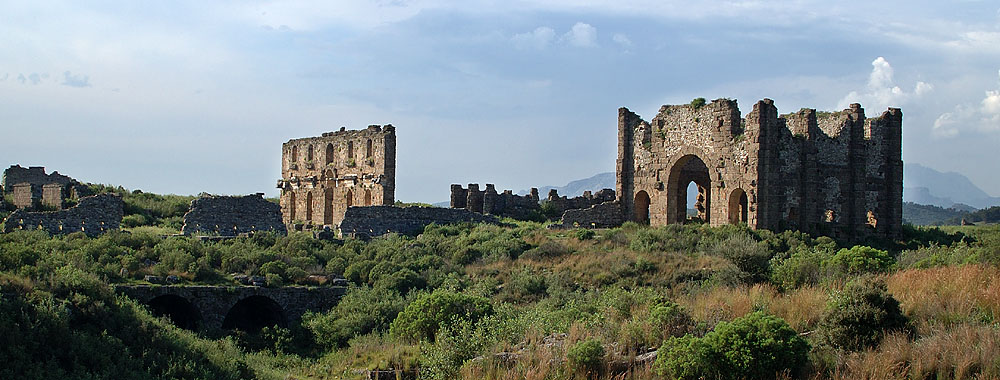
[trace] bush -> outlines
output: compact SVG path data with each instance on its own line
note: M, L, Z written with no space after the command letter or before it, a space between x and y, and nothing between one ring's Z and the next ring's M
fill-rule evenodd
M577 239L581 241L590 240L594 238L596 234L593 230L580 228L573 231L573 236Z
M691 106L696 109L699 109L704 106L707 102L705 98L700 97L693 99L690 103Z
M438 329L443 326L451 326L462 320L475 322L485 316L493 314L493 307L486 298L462 294L444 290L439 290L432 293L422 295L407 306L390 325L390 335L397 337L412 340L433 340Z
M902 313L897 300L889 294L884 281L867 279L858 279L847 284L843 290L833 295L827 310L820 323L819 330L821 340L825 343L838 348L857 350L876 346L887 333L906 329L908 321Z
M383 332L389 329L390 324L404 308L405 302L399 294L387 289L377 289L366 287L356 287L347 292L334 308L327 312L322 314L309 313L303 317L303 323L313 334L317 342L326 347L331 348L343 346L352 338L374 332Z
M809 346L783 319L761 312L755 312L730 322L720 322L713 331L700 338L689 335L679 338L670 338L660 349L655 365L656 371L663 376L679 379L697 379L744 378L755 379L774 378L776 374L788 371L794 373L803 369L807 361Z
M605 354L605 350L600 341L594 338L591 338L572 345L567 352L567 358L572 366L576 369L591 372L597 372L599 369Z
M806 285L816 285L823 279L823 263L832 257L832 252L820 249L812 249L806 249L793 253L789 258L776 262L772 261L772 265L771 282L775 285L787 290L797 288Z
M739 233L730 236L718 242L711 248L711 252L716 255L728 259L738 268L742 271L748 274L749 281L754 282L761 282L766 280L769 275L769 262L772 256L771 252L756 241L753 237L746 233Z
M888 270L894 262L893 258L885 251L865 246L855 246L849 249L841 249L826 263L833 268L841 270L846 273L857 274L871 272L884 272Z

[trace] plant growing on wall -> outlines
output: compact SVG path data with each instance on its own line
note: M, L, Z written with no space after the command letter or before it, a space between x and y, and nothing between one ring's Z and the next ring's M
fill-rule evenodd
M349 167L355 167L356 165L355 159L354 158L350 158L347 162L346 165Z

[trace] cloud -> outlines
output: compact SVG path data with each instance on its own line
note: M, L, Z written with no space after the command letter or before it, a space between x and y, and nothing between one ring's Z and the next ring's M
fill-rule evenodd
M631 47L633 43L632 42L626 35L619 33L617 33L613 35L612 40L620 45L624 47Z
M898 107L915 98L919 98L933 90L933 86L927 82L918 81L911 92L905 91L894 83L894 71L890 63L883 57L878 57L872 63L873 69L871 73L865 91L852 91L838 102L838 108L845 108L852 103L860 103L868 109L875 110L879 112L889 107Z
M544 49L552 42L555 37L555 31L551 28L543 26L537 28L533 31L528 33L522 33L514 35L511 40L518 49L531 49L540 50Z
M47 73L41 73L43 74L36 73L32 73L26 76L23 74L18 74L17 80L22 84L27 84L29 83L33 85L37 85L41 83L45 79L49 77Z
M77 75L73 75L69 70L64 73L64 80L61 84L67 86L81 88L90 87L91 85L89 82L89 76L83 75L81 74Z
M985 97L976 105L964 104L959 104L950 112L943 113L935 120L932 131L937 137L950 137L958 135L962 129L971 129L987 133L1000 131L1000 90L985 90Z
M597 39L597 32L596 28L588 24L580 22L577 22L567 33L562 36L562 40L573 46L582 47L592 47L597 45L596 41Z

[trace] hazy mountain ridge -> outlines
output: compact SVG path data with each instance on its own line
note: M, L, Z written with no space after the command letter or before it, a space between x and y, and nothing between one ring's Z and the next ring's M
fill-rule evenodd
M616 174L613 172L600 173L588 178L572 181L564 186L543 186L538 188L540 198L545 198L551 189L557 190L560 196L574 197L582 195L586 191L596 192L603 189L615 189L616 185ZM529 193L529 190L520 190L517 194L525 195Z
M948 208L968 209L960 205L967 205L977 209L982 209L1000 205L1000 197L991 196L974 184L964 175L954 172L941 172L916 163L905 163L904 168L904 201L919 204L931 205Z

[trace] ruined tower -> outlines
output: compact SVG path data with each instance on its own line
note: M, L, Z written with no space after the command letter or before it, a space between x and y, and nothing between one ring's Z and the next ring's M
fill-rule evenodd
M656 225L685 222L690 208L701 219L712 225L744 223L753 228L776 230L795 230L844 237L869 235L894 236L901 230L902 210L901 110L890 108L877 117L868 119L858 103L845 110L832 113L806 109L780 117L770 98L757 102L751 112L743 119L735 100L719 99L706 104L666 105L648 122L626 108L619 109L619 139L617 169L617 193L627 220ZM694 205L687 204L689 185L693 181L698 195Z
M289 230L315 229L326 225L335 228L340 224L348 207L355 206L394 205L395 175L395 128L391 125L372 125L362 130L347 130L342 127L339 131L324 133L318 137L292 139L282 145L282 177L276 186L281 189L280 201L283 220Z

